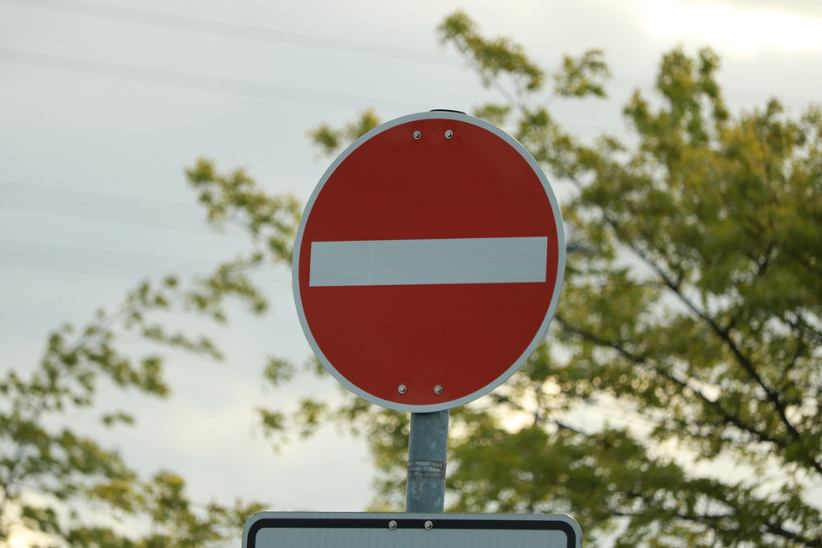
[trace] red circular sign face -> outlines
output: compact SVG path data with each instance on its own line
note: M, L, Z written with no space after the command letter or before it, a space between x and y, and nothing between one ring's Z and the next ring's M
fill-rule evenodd
M344 386L370 401L389 408L417 412L431 412L461 405L494 389L522 365L544 336L558 299L565 259L564 234L559 209L549 183L531 155L507 133L485 122L460 113L429 112L399 118L374 129L346 149L324 174L306 207L295 245L293 272L295 300L305 334L321 362Z

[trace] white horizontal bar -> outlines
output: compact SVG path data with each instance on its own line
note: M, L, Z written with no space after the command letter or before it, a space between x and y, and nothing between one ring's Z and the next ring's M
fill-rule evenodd
M463 284L543 282L546 278L547 237L508 237L504 238L480 238L344 241L312 242L309 286L313 287L344 286Z

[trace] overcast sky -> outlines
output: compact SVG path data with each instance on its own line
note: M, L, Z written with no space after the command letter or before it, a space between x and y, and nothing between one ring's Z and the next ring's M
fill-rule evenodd
M556 67L562 54L602 47L613 70L610 100L593 104L555 103L556 115L582 136L621 131L620 106L635 87L648 87L661 53L681 43L691 52L708 44L724 57L720 77L733 110L761 105L770 96L780 97L794 114L819 97L822 86L822 3L814 1L551 0L378 2L362 0L238 0L158 1L0 0L0 367L31 368L43 349L44 334L64 321L83 322L97 306L113 303L140 278L171 272L196 273L243 250L241 236L217 236L206 228L181 172L199 156L211 157L223 168L246 167L271 193L292 192L305 200L327 165L305 139L306 131L322 122L343 123L368 106L385 119L432 108L468 109L496 95L482 87L456 54L439 46L434 28L458 7L467 11L486 34L514 36L543 67ZM260 376L264 355L274 354L301 361L310 353L298 324L290 291L290 272L271 268L263 280L274 311L261 322L238 315L228 330L218 332L230 359L224 364L176 359L167 370L174 394L167 402L105 393L102 401L130 408L139 418L136 428L99 434L146 474L166 467L184 474L196 499L256 499L268 502L272 509L361 510L370 501L370 464L363 443L328 431L274 455L254 429L254 406L289 407L301 393L334 398L334 383L303 383L277 391L265 389Z

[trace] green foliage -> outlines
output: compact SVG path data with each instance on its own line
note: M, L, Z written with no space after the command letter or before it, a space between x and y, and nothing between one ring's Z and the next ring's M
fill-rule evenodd
M821 480L822 328L822 110L812 107L795 119L775 100L752 112L730 113L716 78L720 58L708 49L692 56L678 48L662 57L652 98L637 90L623 109L632 138L625 141L606 135L587 143L556 123L543 99L604 97L608 68L599 49L563 59L554 73L541 69L511 38L485 38L467 15L457 11L438 28L443 42L459 51L485 84L501 92L504 102L479 106L475 114L510 129L557 181L571 189L562 210L570 233L585 253L570 254L559 312L548 338L516 376L485 399L452 411L448 485L454 511L568 512L577 516L590 543L613 533L619 546L820 546L822 515L808 493ZM50 334L40 364L26 372L7 370L0 379L0 543L18 522L78 546L204 546L236 537L241 523L259 504L191 503L181 477L165 470L146 480L139 478L122 456L60 421L67 411L91 410L102 383L162 398L170 393L163 374L169 349L221 360L222 354L209 338L168 329L161 315L174 311L226 322L225 299L237 298L257 315L268 305L251 273L269 263L289 263L301 207L292 196L269 196L243 169L221 174L212 162L200 159L186 174L217 230L230 223L249 234L251 250L188 285L174 277L137 286L119 306L98 313L85 327L64 326ZM409 415L383 410L347 394L340 406L306 398L292 414L280 409L258 409L261 426L278 445L294 434L303 438L329 422L366 439L379 474L374 509L402 508ZM308 134L323 154L331 154L379 123L370 109L339 130L324 124ZM262 374L275 388L300 373L322 374L316 359L301 367L270 357ZM134 419L126 410L111 410L100 417L105 426L130 425ZM148 532L125 534L117 522L128 518L151 523ZM124 335L142 340L139 353L123 346ZM102 512L115 521L96 520Z
M238 533L249 516L262 510L264 506L257 503L245 504L239 501L229 506L213 502L203 505L193 505L185 492L185 482L175 474L163 471L156 474L137 489L114 485L105 496L124 498L134 510L144 514L151 520L151 531L139 538L124 536L116 528L103 526L80 526L64 531L58 529L50 532L59 534L72 546L108 546L144 548L207 546L237 541Z
M162 399L171 393L163 374L171 350L221 361L222 353L210 338L169 328L169 315L183 313L225 324L229 299L246 305L252 314L262 314L269 304L250 276L266 262L288 262L301 208L293 196L270 197L240 169L223 176L209 161L201 160L186 173L207 211L209 221L217 228L231 221L249 234L253 248L247 255L218 265L210 274L184 282L171 275L156 283L142 281L113 309L100 309L87 324L79 327L64 325L50 334L38 366L24 371L6 370L0 377L0 543L8 542L11 529L20 526L52 536L74 546L132 546L136 547L205 546L237 539L244 521L262 506L246 503L194 505L186 495L184 480L171 472L159 473L149 480L142 480L117 451L108 449L81 433L65 418L66 414L92 411L100 389L131 390ZM134 417L124 410L104 412L99 420L107 427L134 424ZM109 524L126 519L150 523L149 531L124 533L122 527ZM269 380L287 376L288 365L273 359L269 366Z
M266 380L273 385L276 386L291 379L295 373L293 364L280 358L273 357L269 357L266 365L264 369L263 374Z
M491 103L480 106L473 110L473 116L484 119L495 125L504 126L507 121L509 116L513 109L512 105Z
M465 12L457 12L446 18L438 28L442 41L455 46L474 67L482 78L483 84L490 85L499 77L503 75L511 77L519 89L534 91L540 89L544 82L544 71L530 60L519 45L506 38L488 39L479 34L475 24Z
M154 476L144 489L142 510L149 514L154 525L152 533L142 540L138 546L166 546L173 547L204 546L230 538L236 543L237 534L249 516L262 510L264 506L258 503L246 504L235 502L233 506L224 506L213 501L195 511L185 492L185 482L178 475L168 472L160 472Z
M185 171L189 181L198 194L198 200L206 208L208 221L216 228L221 228L229 221L249 234L255 250L250 259L258 262L265 258L290 264L292 247L302 209L297 199L290 195L271 196L262 189L259 184L242 169L238 169L226 174L219 174L213 162L201 158L190 168Z
M588 143L563 130L543 102L548 81L556 98L604 97L608 69L598 49L576 58L565 56L556 74L545 73L511 39L485 39L468 16L458 11L439 27L444 43L454 46L475 69L482 83L500 90L506 103L477 107L476 115L507 126L559 183L570 188L562 210L570 234L587 253L570 254L562 298L550 336L519 373L487 398L452 412L448 484L454 511L569 512L576 516L590 541L616 533L618 546L821 546L821 508L808 495L822 477L822 367L822 238L822 112L817 106L792 119L775 99L760 109L732 114L725 104L716 76L720 58L707 48L692 56L677 48L662 57L652 98L637 90L623 109L632 139L623 141L607 134ZM290 419L295 430L333 420L368 440L379 472L377 508L402 509L408 416L375 408L351 396L338 408L322 407L322 421L304 407ZM317 145L329 150L315 131Z
M342 146L364 134L375 127L379 124L379 120L373 110L369 109L364 111L359 115L358 119L340 129L335 129L326 124L322 124L316 128L308 132L308 136L317 146L323 155L328 156L333 154L339 150Z
M606 97L604 85L598 80L610 77L610 72L604 60L602 51L596 49L585 52L578 60L568 55L563 57L562 70L554 74L555 92L559 97L584 97L590 95L601 97Z

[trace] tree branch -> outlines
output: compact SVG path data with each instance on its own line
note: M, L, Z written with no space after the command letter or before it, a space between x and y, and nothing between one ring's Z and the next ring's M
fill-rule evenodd
M732 518L737 518L737 512L717 514L704 514L680 512L673 512L670 514L681 520L698 524L706 527L715 531L719 531L719 526L718 522ZM817 548L822 547L822 541L804 536L794 531L786 529L781 525L768 521L764 521L763 524L766 532L785 538L804 546L811 548ZM644 515L640 512L633 512L615 509L611 512L618 517L636 517ZM645 500L639 493L624 493L630 498ZM724 501L719 501L736 510L738 509Z
M647 265L654 270L663 282L677 297L685 306L706 323L710 328L725 344L731 351L736 361L748 374L764 392L767 400L771 402L776 410L782 422L792 437L796 440L801 440L801 435L788 418L786 412L786 406L776 391L769 387L757 370L750 358L745 355L734 340L729 328L720 326L715 319L699 308L682 290L679 284L644 252L636 246L628 244L629 248ZM822 468L817 464L817 471L822 472ZM615 225L611 226L616 229Z
M710 398L685 380L679 378L662 368L654 364L645 356L638 355L633 353L617 342L606 340L594 334L573 326L559 315L555 317L560 325L568 332L595 344L599 346L610 348L632 363L651 367L652 371L665 379L690 392L706 405L718 413L726 423L732 424L740 430L753 435L758 441L771 444L781 449L787 447L787 442L773 437L752 425L744 423L738 416L724 408L719 401Z

